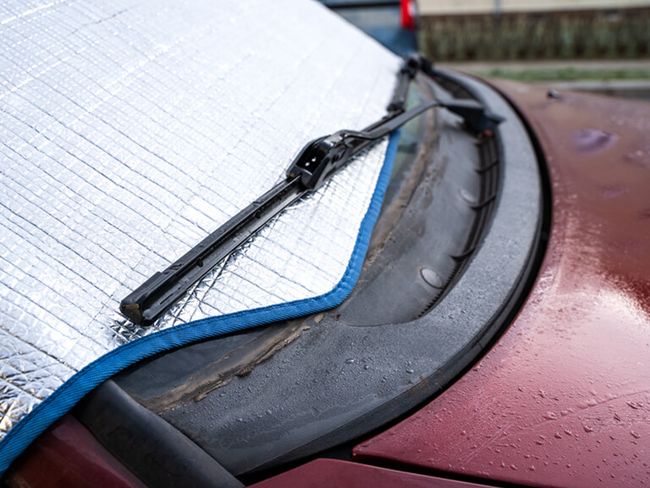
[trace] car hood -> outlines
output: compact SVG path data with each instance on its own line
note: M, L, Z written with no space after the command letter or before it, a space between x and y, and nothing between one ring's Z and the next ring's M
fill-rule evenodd
M650 139L650 104L567 92L556 93L540 87L501 81L492 83L515 105L529 125L545 162L549 177L551 229L547 251L534 287L513 323L486 357L441 396L404 422L355 449L356 457L377 458L483 478L541 486L640 486L650 483L650 293L648 250L650 246Z

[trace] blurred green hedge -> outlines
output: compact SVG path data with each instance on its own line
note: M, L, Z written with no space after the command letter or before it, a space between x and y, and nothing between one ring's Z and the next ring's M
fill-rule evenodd
M475 15L428 17L420 18L419 35L420 49L436 61L447 60L459 61L478 60L588 59L637 58L650 56L650 9L627 9L615 11L587 11L571 12L503 14L499 16L489 15Z

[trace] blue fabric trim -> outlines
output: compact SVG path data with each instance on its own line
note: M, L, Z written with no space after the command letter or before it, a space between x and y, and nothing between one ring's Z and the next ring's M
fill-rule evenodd
M315 313L338 306L348 297L359 278L374 226L379 215L386 189L388 185L398 145L399 133L395 132L391 136L377 184L367 211L362 221L353 252L343 277L332 291L316 297L282 304L199 320L162 331L124 345L108 353L89 364L69 379L14 426L0 443L0 476L4 473L13 461L43 432L72 408L89 392L104 381L125 368L149 356L193 342L273 322L285 320Z

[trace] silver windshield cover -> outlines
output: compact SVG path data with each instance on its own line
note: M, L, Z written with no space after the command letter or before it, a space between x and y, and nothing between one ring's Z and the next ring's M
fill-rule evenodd
M87 364L130 341L189 321L323 295L337 285L347 266L384 159L386 142L377 145L330 180L322 189L281 214L233 256L221 263L153 326L145 328L128 323L118 313L119 301L156 271L160 271L282 178L291 159L308 140L344 128L359 129L383 115L399 62L395 56L315 2L249 0L243 2L128 0L74 2L31 1L0 4L0 181L0 440L24 416Z

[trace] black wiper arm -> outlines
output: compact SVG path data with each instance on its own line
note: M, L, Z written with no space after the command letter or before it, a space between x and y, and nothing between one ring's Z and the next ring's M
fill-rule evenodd
M152 322L179 299L198 281L219 262L230 254L282 210L307 193L316 190L330 177L364 149L429 108L435 106L437 102L431 102L388 117L362 131L339 131L333 134L313 140L304 147L286 171L286 178L237 214L163 271L155 274L121 301L120 311L134 323L147 325Z
M480 132L497 124L500 120L497 116L487 113L480 104L469 100L429 101L405 111L406 99L409 85L419 71L430 72L430 65L425 65L423 59L417 56L412 56L406 60L398 75L398 80L386 116L361 131L344 130L310 141L296 156L286 172L286 178L237 214L163 271L156 273L121 301L120 311L135 324L146 325L151 323L187 293L192 286L202 278L217 264L229 255L281 211L306 194L315 190L362 151L414 118L436 106L444 107L462 116L472 131Z

